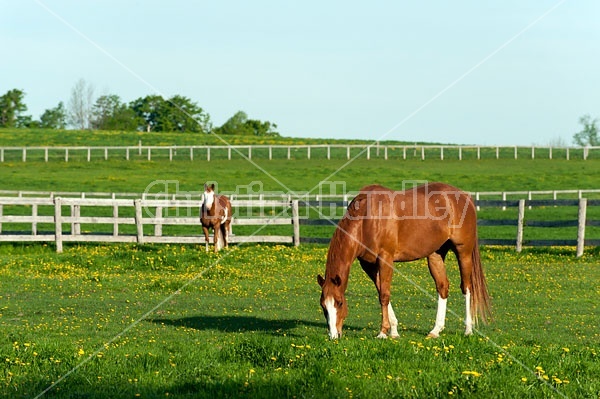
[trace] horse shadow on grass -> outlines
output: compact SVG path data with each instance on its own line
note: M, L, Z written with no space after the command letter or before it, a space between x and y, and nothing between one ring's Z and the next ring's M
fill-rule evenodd
M260 332L279 336L283 334L290 336L300 335L304 336L306 333L299 333L297 329L307 328L314 329L326 333L327 327L325 320L321 321L310 321L298 319L270 319L253 316L237 315L217 316L204 315L198 316L171 319L167 318L151 319L147 321L157 324L174 327L180 327L203 331L208 330L239 333L246 332ZM360 331L362 328L349 325L344 327L344 331Z
M253 316L243 316L239 315L223 316L215 316L204 315L199 316L171 319L164 318L158 319L151 319L148 321L158 324L175 327L182 327L197 330L213 330L223 332L260 332L278 335L282 334L293 335L295 329L305 327L326 329L325 322L317 322L295 319L270 319Z

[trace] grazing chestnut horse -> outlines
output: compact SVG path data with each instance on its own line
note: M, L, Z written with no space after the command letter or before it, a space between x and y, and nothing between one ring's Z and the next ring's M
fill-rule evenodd
M437 338L444 327L449 286L444 261L449 249L457 256L461 279L461 289L466 299L465 335L472 335L473 321L477 322L479 315L485 323L490 315L490 301L481 264L478 246L476 212L475 207L469 195L452 186L441 183L430 183L405 191L396 191L377 185L365 186L349 205L347 211L334 232L327 256L325 277L318 275L317 280L322 289L320 302L328 324L330 339L341 337L343 323L349 311L345 296L351 264L357 257L363 269L376 285L382 314L381 328L378 338L394 337L398 336L398 323L390 302L390 287L394 270L394 262L407 262L427 257L429 270L435 282L438 295L437 317L433 328L427 336Z
M214 252L218 252L223 247L228 247L228 237L232 215L230 201L226 196L215 194L215 184L205 184L202 199L202 204L200 218L205 238L205 247L207 252L209 247L209 230L211 227L214 231Z

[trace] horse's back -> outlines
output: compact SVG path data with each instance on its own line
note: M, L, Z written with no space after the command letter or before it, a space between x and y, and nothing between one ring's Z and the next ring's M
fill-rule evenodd
M380 185L370 185L363 188L349 207L348 215L354 220L360 220L361 237L369 242L364 242L364 246L370 249L364 253L364 258L375 258L379 252L386 252L393 256L394 260L401 261L415 260L429 255L441 247L449 239L460 243L471 242L473 233L476 240L476 216L474 207L469 195L456 187L443 183L434 182L422 185L406 190L396 191Z

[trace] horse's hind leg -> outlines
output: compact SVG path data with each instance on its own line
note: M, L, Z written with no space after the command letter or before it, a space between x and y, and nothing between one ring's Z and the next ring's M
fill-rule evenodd
M446 251L436 252L427 257L429 270L435 282L438 295L438 304L435 324L433 329L429 332L428 337L433 338L437 338L445 326L445 322L447 306L447 300L449 288L449 283L444 262Z
M473 319L471 307L472 297L471 299L472 291L472 281L471 277L473 268L472 253L472 249L464 251L462 247L457 247L457 257L461 278L461 289L465 298L465 335L471 335L473 327Z

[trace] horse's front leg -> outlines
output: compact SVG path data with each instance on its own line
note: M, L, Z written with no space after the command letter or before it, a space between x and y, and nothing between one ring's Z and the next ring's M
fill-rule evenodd
M377 266L378 272L375 281L375 283L379 293L379 298L382 314L382 320L380 333L378 334L377 338L387 338L388 330L390 333L390 337L395 338L399 336L397 328L398 323L390 301L391 289L391 283L393 275L393 262L391 257L380 257L377 261Z
M205 251L208 252L209 250L209 231L208 227L204 226L202 226L203 231L205 238Z

